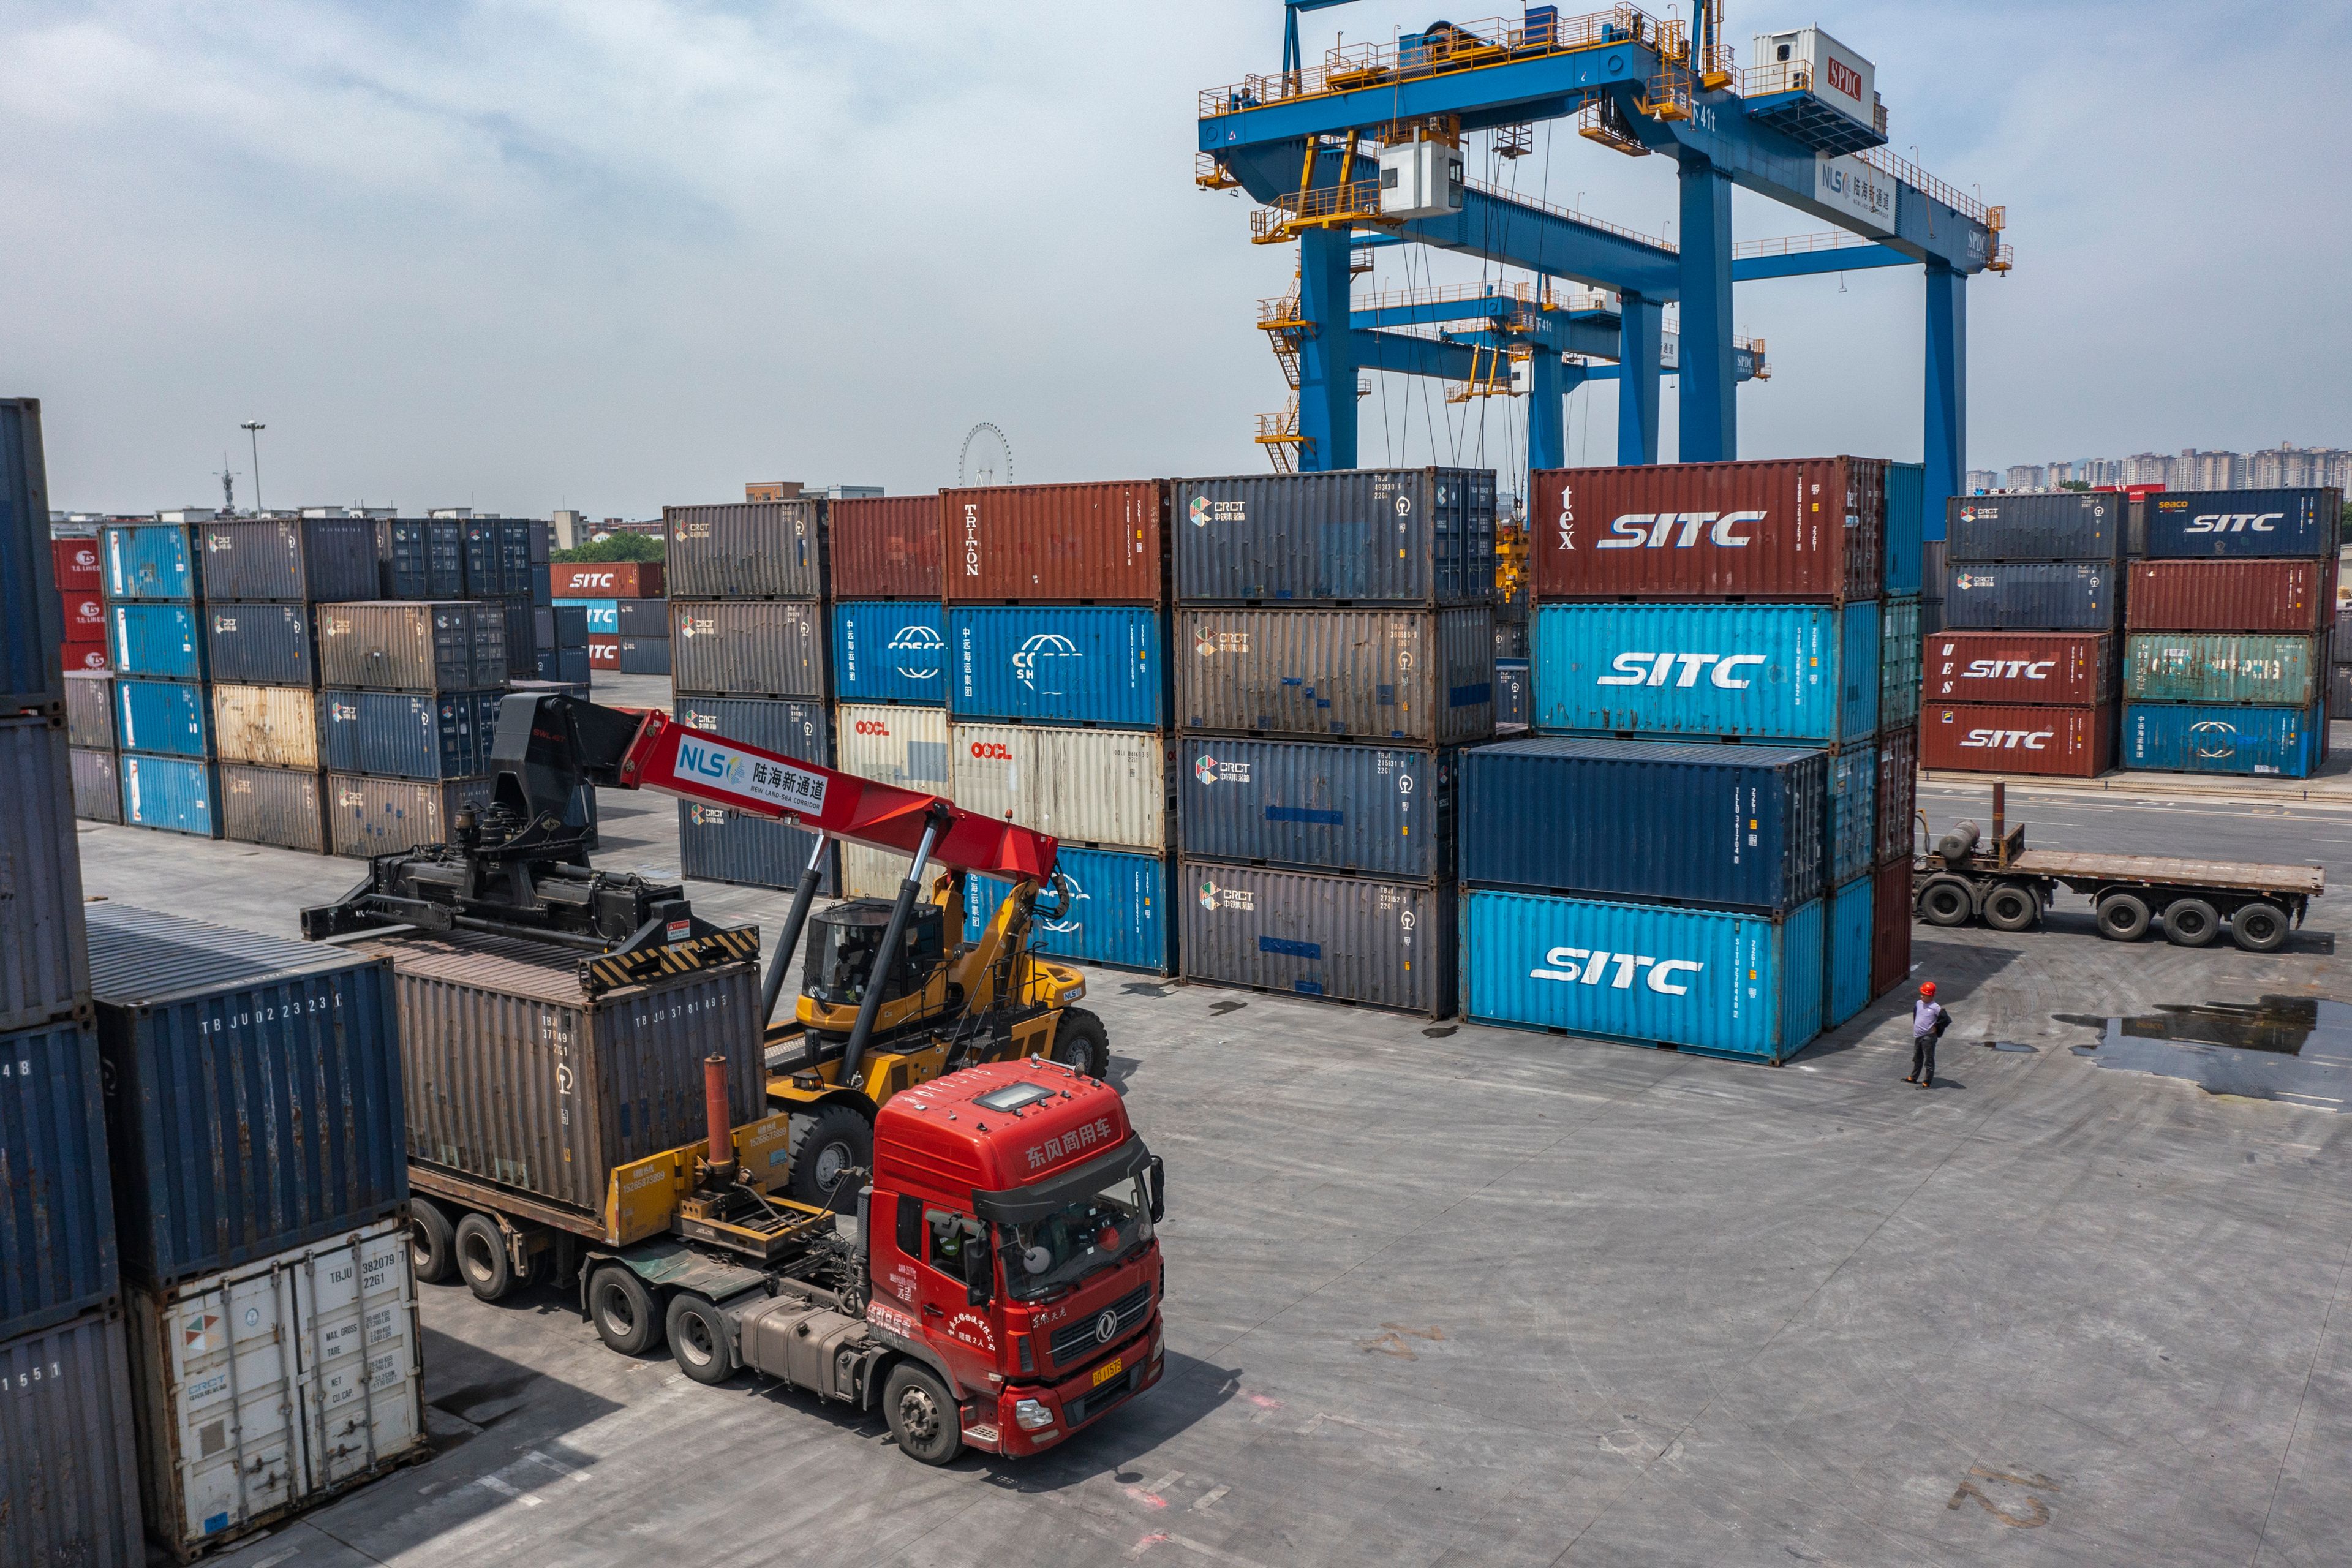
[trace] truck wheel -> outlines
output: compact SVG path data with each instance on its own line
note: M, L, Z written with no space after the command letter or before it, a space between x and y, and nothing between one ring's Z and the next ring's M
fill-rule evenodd
M1967 883L1952 879L1937 879L1930 881L1919 895L1918 907L1921 917L1930 924L1945 927L1957 927L1966 923L1973 912L1973 899Z
M873 1131L870 1122L853 1107L836 1104L819 1110L798 1142L789 1184L789 1196L813 1206L824 1206L849 1168L872 1169ZM854 1208L854 1194L843 1194L835 1208Z
M1097 1015L1080 1007L1065 1008L1051 1052L1051 1058L1097 1080L1107 1078L1109 1062L1108 1031Z
M2013 932L2025 931L2036 923L2040 913L2040 901L2030 889L2017 883L2005 883L1993 889L1985 899L1983 913L1986 923L1996 930Z
M674 1358L687 1376L703 1384L715 1385L726 1383L737 1370L737 1357L722 1314L711 1300L699 1293L686 1291L674 1296L666 1316L666 1332Z
M2273 903L2258 900L2242 905L2231 918L2231 932L2235 944L2244 951L2262 953L2275 952L2284 945L2290 931L2291 922L2286 911Z
M2178 899L2164 908L2163 918L2165 935L2171 943L2187 948L2203 947L2213 941L2221 927L2220 917L2211 904L2201 899Z
M2136 942L2147 934L2151 918L2147 903L2137 895L2126 892L2113 892L2100 900L2096 907L2095 919L2100 934L2113 941Z
M638 1355L656 1350L663 1341L663 1322L651 1291L635 1271L622 1264L605 1264L593 1275L588 1288L591 1318L599 1336L611 1350L623 1354Z
M455 1229L446 1211L434 1200L411 1194L410 1241L414 1272L418 1282L438 1284L448 1280L455 1269Z
M509 1294L516 1282L503 1232L496 1221L482 1213L469 1212L458 1220L454 1232L454 1245L457 1269L468 1287L481 1300L494 1302Z
M957 1458L961 1449L959 1407L939 1378L918 1362L900 1361L888 1374L884 1390L884 1404L889 1426L902 1451L925 1465L944 1466Z

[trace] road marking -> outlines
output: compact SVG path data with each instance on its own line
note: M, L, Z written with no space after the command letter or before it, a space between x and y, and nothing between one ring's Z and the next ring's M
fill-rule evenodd
M1230 1488L1223 1485L1218 1485L1191 1505L1191 1511L1205 1511L1229 1492Z
M479 1486L510 1500L518 1500L527 1507L540 1507L542 1500L526 1493L497 1474L489 1474L478 1479L474 1484Z

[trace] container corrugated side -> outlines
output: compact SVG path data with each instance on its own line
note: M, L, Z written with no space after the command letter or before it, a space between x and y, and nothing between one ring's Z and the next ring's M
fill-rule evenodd
M116 753L110 750L87 750L76 748L68 752L75 817L120 825L123 821L121 784Z
M1886 517L1885 537L1883 591L1886 596L1916 596L1922 592L1923 547L1926 532L1925 472L1923 464L1887 462L1885 469Z
M942 710L843 704L834 710L835 767L858 776L929 793L946 794L949 788L948 720Z
M943 705L946 701L948 650L944 605L936 601L861 601L837 604L832 607L832 647L836 699L844 702Z
M1462 756L1460 873L1465 883L1781 911L1813 900L1824 890L1829 754L1811 748L1537 737L1479 748Z
M667 550L665 576L667 595L675 598L820 600L826 595L826 502L814 498L788 500L663 507Z
M1151 606L1018 605L1014 606L951 606L947 614L950 658L947 705L955 718L1157 729L1164 726L1168 710L1161 616Z
M1928 769L1979 772L2006 772L2089 778L2103 774L2114 764L2116 710L2111 706L2079 708L1930 704L1923 709L1918 731L1919 763Z
M1870 1000L1874 953L1874 878L1864 873L1835 889L1829 901L1827 916L1826 1000L1825 1028L1835 1028L1857 1015Z
M823 699L827 696L827 625L823 605L798 602L672 600L672 688L679 693Z
M324 602L375 599L380 590L375 523L365 518L272 519L215 519L197 530L204 554L205 595L210 600L252 602Z
M1875 837L1874 863L1883 864L1895 860L1910 861L1914 846L1918 756L1916 727L1883 731L1877 746L1878 780L1875 797L1878 823Z
M581 600L611 602L621 598L660 600L668 595L668 575L664 562L618 562L614 563L570 563L551 564L545 574L552 602Z
M887 599L937 600L941 593L941 511L936 493L914 496L858 498L831 501L828 505L833 595L841 600Z
M749 816L704 803L681 801L678 807L680 873L689 878L782 889L797 887L816 837L793 824ZM679 697L674 716L685 727L743 742L793 758L831 765L834 760L830 726L823 704L782 700ZM838 888L835 851L829 848L820 861L820 892L831 897Z
M224 763L220 769L222 837L229 841L272 845L303 852L322 854L330 852L325 775L315 771Z
M2126 700L2307 708L2325 697L2328 663L2326 637L2304 635L2252 633L2241 635L2169 631L2134 633L2126 637L2123 693Z
M1170 776L1174 764L1172 743L1155 731L1067 729L1035 725L1003 725L951 721L948 727L950 797L964 809L1017 823L1072 844L1161 853L1173 846L1175 805Z
M2257 557L2299 557L2332 560L2339 552L2343 504L2342 490L2331 488L2317 489L2155 493L2145 498L2146 553L2152 558Z
M489 733L481 724L486 700L494 705L498 692L415 692L331 690L319 694L319 764L333 772L431 780L467 778L489 772Z
M1458 752L1359 743L1186 736L1180 743L1175 770L1181 847L1188 856L1323 870L1351 871L1412 881L1454 881Z
M1882 997L1904 986L1911 972L1913 907L1913 869L1907 854L1904 858L1885 863L1874 874L1870 996Z
M77 747L111 749L117 745L112 674L106 671L68 671L64 682L64 707L69 744Z
M2128 769L2307 778L2326 755L2326 717L2323 702L2303 709L2130 702L2124 707L2120 763Z
M599 599L559 600L553 607L580 615L589 636L616 637L619 633L619 600L609 598ZM654 601L662 605L664 614L668 614L667 601Z
M1491 606L1439 610L1183 609L1177 612L1171 656L1176 665L1177 711L1184 728L1196 731L1264 732L1452 745L1486 740L1494 726L1494 650Z
M1161 479L942 489L939 498L942 519L943 597L949 604L1028 603L1164 604L1168 588L1169 484Z
M110 902L90 906L89 932L100 1047L106 1065L108 1123L125 1279L150 1288L252 1261L395 1214L408 1197L394 984L388 964L359 952L252 933Z
M203 598L201 559L194 525L156 522L122 522L100 525L103 590L109 600L157 600L195 603Z
M1780 1063L1788 1060L1820 1033L1824 999L1825 900L1816 899L1782 917L1478 889L1465 892L1462 923L1462 1010L1472 1019Z
M1264 601L1413 605L1486 604L1493 598L1496 479L1493 470L1425 468L1406 469L1353 469L1177 480L1173 494L1176 591L1181 603L1244 604Z
M2121 573L2109 564L2019 563L1955 563L1948 567L1942 624L1948 628L2066 631L2109 631L2116 626L2121 599Z
M124 1324L119 1309L111 1305L73 1321L0 1344L0 1559L11 1568L113 1568L146 1562Z
M1184 858L1179 865L1181 973L1189 979L1356 1003L1441 1017L1454 1011L1454 887L1230 865Z
M458 601L425 603L381 602L320 605L315 608L321 681L331 687L426 692L471 690L502 686L507 679L504 608L499 604Z
M454 600L464 593L464 543L462 521L446 519L390 519L377 522L380 584L385 598L410 601Z
M1920 626L1919 602L1916 597L1882 599L1879 662L1881 689L1877 722L1882 731L1916 722L1923 681L1923 638Z
M184 758L123 753L118 758L122 820L128 826L179 832L196 837L216 838L220 836L216 766L210 763Z
M116 680L118 743L122 751L195 758L211 757L214 746L210 711L204 687L196 683L124 678Z
M211 688L213 718L218 756L221 761L316 771L320 765L320 694L299 688L216 684ZM354 694L330 694L343 700Z
M1947 505L1947 560L1954 563L2000 561L2100 563L2112 566L2125 555L2126 500L2120 492L2093 491L2045 494L1949 497Z
M1528 532L1538 603L1569 598L1852 600L1878 598L1885 576L1885 464L1880 459L1838 457L1540 470L1533 476Z
M1042 954L1163 974L1172 973L1171 939L1175 926L1168 906L1170 862L1161 856L1106 851L1066 845L1057 852L1056 871L1066 889L1042 890L1031 938L1032 948ZM976 941L1011 888L1009 883L971 872L965 880L965 941ZM886 897L897 895L895 876Z
M2085 706L2111 701L2116 689L2117 639L2108 633L1944 632L1927 638L1923 698L1931 702Z
M1879 612L1875 601L1839 606L1798 605L1542 605L1535 616L1536 719L1538 729L1699 737L1731 736L1822 742L1864 738L1876 730L1881 683L1878 667Z
M908 875L911 856L849 841L837 843L838 896L846 899L896 899L901 879ZM934 861L919 883L919 893L925 901L933 901L934 880L940 868Z
M212 679L227 682L307 687L317 685L319 673L315 629L309 605L291 604L213 604L205 607L206 633Z
M2334 557L2325 561L2287 560L2137 561L2131 563L2125 625L2128 630L2199 630L2230 632L2317 633L2327 628L2336 610L2338 562Z
M463 806L485 807L490 799L490 781L483 778L437 783L382 778L338 773L326 775L333 854L362 858L452 840L455 816Z
M616 665L620 673L667 677L673 673L672 646L667 637L639 637L625 636L619 639Z
M830 724L823 704L788 700L679 697L676 700L673 715L678 723L694 731L740 742L792 758L830 766L834 759Z
M100 1058L95 1036L87 1023L66 1020L0 1035L6 1071L0 1074L0 1339L10 1339L58 1323L104 1304L120 1288L114 1208L107 1171L107 1138Z
M201 681L207 678L208 659L200 606L125 601L110 605L107 618L110 664L124 675L186 681Z
M1880 749L1875 742L1844 747L1831 758L1829 772L1829 826L1828 852L1830 886L1836 887L1868 871L1875 862L1880 817L1876 803Z
M0 604L0 710L11 711L53 705L63 700L58 650L66 637L48 525L48 505L38 399L0 397L0 593L6 596Z
M74 816L74 793L67 737L62 724L53 718L33 715L0 721L0 1032L28 1027L69 1015L88 999L89 973L82 923L83 890Z

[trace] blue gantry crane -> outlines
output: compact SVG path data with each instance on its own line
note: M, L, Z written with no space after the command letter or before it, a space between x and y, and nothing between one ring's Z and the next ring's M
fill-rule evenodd
M1815 27L1758 37L1755 64L1740 69L1721 37L1721 0L1700 0L1690 26L1629 5L1574 17L1551 5L1528 5L1517 23L1435 24L1386 44L1335 46L1309 68L1297 44L1298 14L1346 0L1286 0L1284 68L1201 95L1197 182L1211 190L1237 186L1254 199L1253 241L1298 244L1297 294L1261 315L1299 395L1295 426L1260 431L1309 470L1355 467L1360 369L1447 376L1475 391L1495 389L1505 374L1528 398L1530 467L1564 464L1564 397L1579 381L1613 374L1619 382L1618 461L1655 462L1664 306L1679 310L1679 457L1688 462L1737 456L1736 382L1757 372L1762 356L1731 331L1734 282L1915 264L1927 273L1925 455L1931 518L1958 488L1965 459L1966 279L2011 265L2001 214L1889 153L1872 65ZM1677 166L1680 244L1672 244L1465 176L1464 137L1491 132L1503 152L1525 151L1535 122L1569 120L1595 144L1629 156L1668 155ZM1526 297L1406 300L1356 310L1349 295L1360 248L1420 244L1524 269L1538 280ZM1728 219L1735 184L1837 226L1828 233L1734 247ZM1571 279L1613 294L1613 310L1549 309L1547 279ZM1469 331L1409 330L1447 321L1478 322Z

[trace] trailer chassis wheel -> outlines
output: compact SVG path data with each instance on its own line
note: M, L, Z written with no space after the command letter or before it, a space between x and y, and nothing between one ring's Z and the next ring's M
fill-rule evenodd
M2147 934L2151 918L2147 902L2137 894L2116 890L2100 899L2096 906L2095 918L2100 935L2119 942L2137 942Z
M609 1263L600 1266L591 1277L588 1289L590 1314L599 1336L609 1348L620 1353L633 1355L647 1353L662 1344L664 1325L650 1288L625 1264Z
M961 1451L960 1408L938 1376L917 1362L902 1361L891 1370L885 1383L883 1402L889 1426L902 1451L925 1465L943 1466L951 1462Z
M455 1250L455 1227L446 1210L434 1199L413 1194L411 1198L410 1242L414 1271L418 1282L437 1284L448 1281L456 1271Z
M698 1292L681 1291L672 1298L666 1318L666 1333L674 1358L687 1376L708 1386L725 1384L738 1369L737 1353L728 1333L724 1315L709 1298Z
M1996 930L2013 932L2028 930L2037 922L2041 912L2041 901L2030 885L2015 882L2004 882L1990 891L1984 900L1983 917L1987 924Z
M2221 918L2211 904L2201 899L2186 898L2175 900L2164 908L2163 921L2166 938L2170 943L2187 948L2198 948L2210 944L2221 927Z
M2275 952L2284 945L2291 929L2291 921L2285 910L2265 900L2255 900L2242 905L2231 916L2230 924L2232 940L2242 950L2261 953Z
M1945 927L1956 927L1965 924L1974 912L1974 896L1968 883L1957 878L1939 877L1930 880L1918 895L1918 908L1921 917L1930 924Z
M502 1228L493 1217L478 1212L467 1212L455 1226L454 1237L457 1268L477 1298L492 1303L510 1293L517 1281Z

